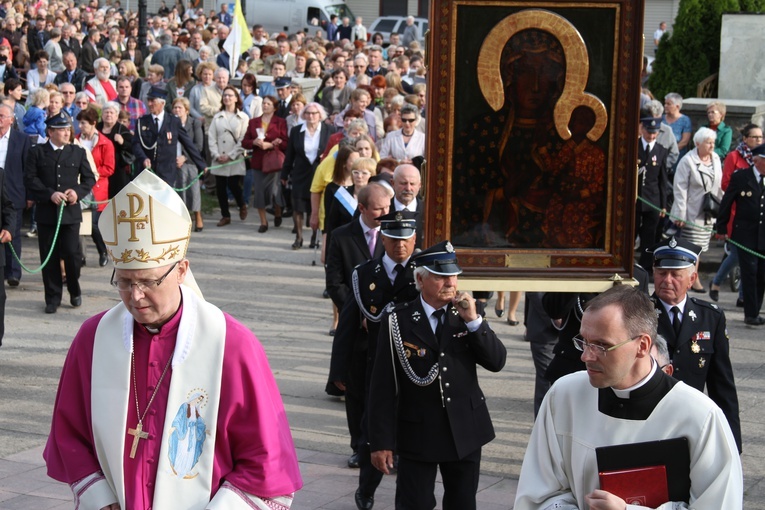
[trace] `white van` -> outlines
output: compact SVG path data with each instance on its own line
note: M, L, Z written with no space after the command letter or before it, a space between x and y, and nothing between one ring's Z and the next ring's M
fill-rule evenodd
M343 0L244 0L245 17L250 30L254 24L261 24L268 33L281 32L291 34L304 30L313 35L317 29L322 28L325 37L330 20L330 16L334 14L338 16L338 26L341 22L343 17L348 17L353 21L355 17L350 8ZM222 3L229 3L229 11L233 16L235 3L224 0L217 0L218 13Z

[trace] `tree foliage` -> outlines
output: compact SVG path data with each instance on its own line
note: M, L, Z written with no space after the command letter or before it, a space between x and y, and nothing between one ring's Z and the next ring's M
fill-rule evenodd
M656 97L662 97L670 92L676 92L685 97L695 96L698 83L719 70L720 58L720 38L723 13L740 12L762 12L765 8L765 0L681 0L671 36L668 32L662 37L653 66L653 72L647 84Z

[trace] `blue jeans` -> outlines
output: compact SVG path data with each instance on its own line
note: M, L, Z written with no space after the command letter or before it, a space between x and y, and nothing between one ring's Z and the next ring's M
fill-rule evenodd
M728 244L729 254L723 259L717 272L712 281L712 284L719 287L722 283L729 275L732 270L739 265L739 260L737 248L734 245ZM739 298L744 298L741 285L739 288Z

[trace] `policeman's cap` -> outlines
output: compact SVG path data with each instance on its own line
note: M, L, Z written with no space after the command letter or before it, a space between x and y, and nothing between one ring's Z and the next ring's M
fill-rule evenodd
M415 235L416 213L406 210L395 211L377 218L380 222L380 229L383 236L395 239L409 239Z
M290 78L284 77L279 77L274 80L274 85L275 89L280 89L285 88L290 86L292 81Z
M653 252L654 258L654 268L680 269L695 266L702 248L683 239L679 239L673 236L669 239L660 243L649 250Z
M59 129L72 127L71 126L70 116L61 113L55 115L48 118L45 122L48 129Z
M647 132L651 133L655 133L659 131L662 119L660 117L654 118L649 117L645 117L640 120L643 127Z
M458 264L456 254L452 245L449 241L443 241L413 256L411 260L417 267L424 267L430 272L434 274L446 276L459 275L462 271Z
M166 90L156 86L152 86L147 96L148 99L160 99L166 102L168 94Z

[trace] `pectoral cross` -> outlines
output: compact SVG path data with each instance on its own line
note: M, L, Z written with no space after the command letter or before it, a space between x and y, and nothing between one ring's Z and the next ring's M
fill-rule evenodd
M135 458L137 447L140 439L148 439L149 436L148 433L142 431L142 424L140 421L135 429L128 429L128 434L134 436L134 437L130 454L130 459Z

